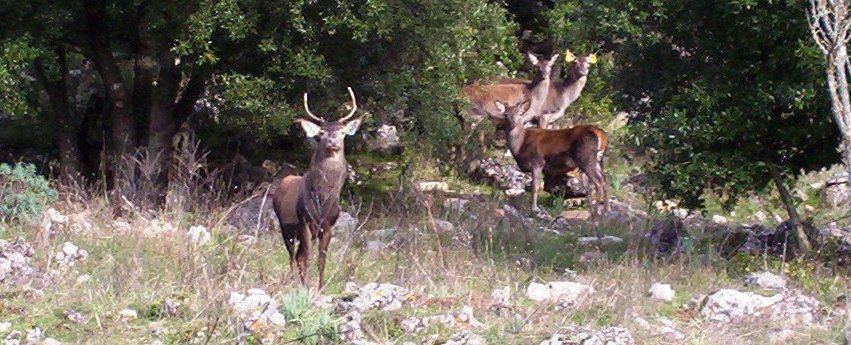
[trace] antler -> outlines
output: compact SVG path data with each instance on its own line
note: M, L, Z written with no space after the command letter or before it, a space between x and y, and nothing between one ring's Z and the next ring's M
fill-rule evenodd
M357 104L355 95L351 87L347 87L349 93L352 101L352 108L349 114L342 118L336 121L339 122L344 122L346 121L354 115L357 109Z
M308 94L306 91L303 96L303 98L304 108L309 117L310 117L315 120L321 122L325 122L324 118L320 117L318 117L311 112L309 108L308 101Z

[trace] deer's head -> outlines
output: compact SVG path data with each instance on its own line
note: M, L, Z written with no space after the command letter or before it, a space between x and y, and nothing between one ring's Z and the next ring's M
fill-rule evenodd
M500 112L504 114L506 119L508 120L506 124L509 129L519 127L521 128L536 115L528 111L531 104L531 100L526 100L511 106L508 106L501 102L495 102L495 106Z
M588 75L591 66L597 62L597 58L596 54L590 54L578 57L568 50L565 55L565 60L569 63L573 62L572 70L574 74L577 78L583 77Z
M344 152L345 141L345 137L356 133L361 123L361 118L352 119L357 109L357 105L355 96L350 86L348 89L352 102L352 108L349 114L335 121L326 121L324 118L314 115L309 108L308 101L308 94L304 93L304 107L309 119L302 118L297 120L299 122L307 137L313 139L317 144L317 153L322 154L335 154Z
M534 84L541 81L543 77L544 78L549 78L554 66L560 55L558 54L553 55L550 59L540 59L536 56L528 51L527 56L528 61L535 67L536 71L535 77L532 82Z

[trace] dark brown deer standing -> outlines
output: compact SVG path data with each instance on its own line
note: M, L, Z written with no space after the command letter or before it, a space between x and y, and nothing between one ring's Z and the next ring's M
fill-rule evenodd
M605 177L602 165L602 158L606 150L607 136L603 130L595 126L587 125L580 125L565 129L551 129L527 128L523 125L537 114L529 112L529 101L516 106L509 107L497 102L496 107L505 114L509 121L506 129L509 149L521 170L532 174L532 211L538 211L537 196L542 177L549 178L558 178L578 168L588 177L594 187L592 192L588 194L589 209L595 214L595 199L602 202L605 211L608 200Z
M332 229L340 213L339 199L342 186L347 177L347 164L344 151L345 136L356 134L362 119L352 119L357 109L356 99L352 89L348 88L352 103L352 108L349 114L336 121L327 121L314 115L309 109L307 92L304 96L304 107L307 114L311 119L297 119L308 138L316 141L316 148L307 171L303 176L287 176L281 180L273 196L273 206L279 221L284 242L289 254L291 269L296 262L302 283L307 284L310 267L309 263L314 239L318 239L318 261L319 287L324 286L324 271L327 251L332 235ZM296 253L296 240L299 244Z
M549 88L547 95L540 112L533 119L537 120L539 128L550 128L551 124L564 116L566 109L577 100L586 84L589 71L592 64L596 63L597 59L595 54L576 57L568 50L565 59L568 62L573 62L567 72L566 79L559 81L553 81L549 83ZM528 87L536 82L519 79L502 79L500 83L517 86L524 85ZM508 106L514 105L512 103L502 102ZM534 112L535 108L530 109Z

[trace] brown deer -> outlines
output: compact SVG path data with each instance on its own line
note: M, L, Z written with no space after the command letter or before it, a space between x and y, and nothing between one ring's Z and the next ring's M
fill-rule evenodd
M508 120L506 131L509 149L522 172L532 173L532 209L536 212L540 211L537 204L538 191L542 178L559 178L578 168L588 177L594 187L592 192L588 194L589 208L594 212L595 198L603 203L603 209L606 210L608 200L605 177L602 166L602 158L607 148L607 135L601 128L589 125L580 125L565 129L551 129L527 128L523 125L538 114L529 112L531 102L527 101L516 106L508 107L499 102L494 106L504 114Z
M361 122L360 118L350 120L354 115L357 109L356 99L352 89L348 88L352 103L352 108L348 115L336 121L328 121L313 114L309 109L307 92L304 96L304 108L310 119L297 119L307 136L316 142L315 150L306 173L302 176L287 176L280 181L273 196L273 206L279 222L284 242L289 255L291 269L297 264L302 284L307 284L310 266L309 262L313 244L312 240L318 238L318 259L319 289L324 285L324 270L327 251L332 235L332 229L340 213L339 198L343 184L347 177L347 164L344 151L345 137L355 134ZM299 247L295 253L296 240Z
M550 128L551 124L564 116L566 109L578 99L586 84L591 65L597 62L597 58L595 54L576 57L576 56L568 50L565 55L565 60L573 63L567 72L566 79L557 82L551 81L547 95L540 112L533 119L537 120L538 128ZM500 79L501 85L514 85L517 87L524 86L529 87L535 83L535 80L530 81L519 79ZM512 103L502 102L508 106L514 105ZM534 106L531 110L535 112Z
M527 59L535 66L536 70L532 80L522 83L507 79L510 82L500 82L470 85L464 88L462 92L463 96L471 102L465 113L475 121L468 130L468 138L483 119L490 118L496 121L501 125L505 120L503 113L498 110L495 105L498 102L511 106L527 101L531 101L530 111L536 113L541 111L550 88L550 75L554 65L560 54L555 54L548 60L543 60L531 53L527 53ZM484 138L480 136L479 140L484 146Z

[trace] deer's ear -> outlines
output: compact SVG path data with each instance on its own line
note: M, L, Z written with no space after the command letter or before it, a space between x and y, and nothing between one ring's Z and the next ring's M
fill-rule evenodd
M505 105L503 103L499 102L495 102L495 106L497 109L499 113L505 113L506 109Z
M303 119L298 119L299 122L306 135L308 138L312 138L319 134L321 131L321 127L318 125L310 121Z
M537 65L539 62L538 58L533 53L529 52L527 52L527 58L533 65Z
M564 58L566 62L571 62L575 60L576 58L576 57L570 50L566 50L565 53Z
M346 123L343 129L343 130L345 134L350 136L355 134L359 128L359 127L361 123L361 119L355 119Z
M558 54L556 54L552 56L548 63L549 67L551 67L555 64L558 59L560 55Z

